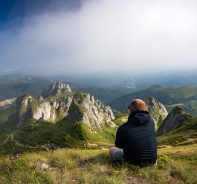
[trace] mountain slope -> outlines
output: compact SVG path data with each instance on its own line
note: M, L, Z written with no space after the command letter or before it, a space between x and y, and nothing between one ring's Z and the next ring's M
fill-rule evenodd
M187 112L192 114L195 115L197 111L197 86L193 86L169 87L163 87L159 85L155 85L147 89L131 93L118 98L112 102L108 103L108 105L115 109L122 111L126 110L128 105L132 99L137 98L145 99L150 96L154 97L155 98L159 101L166 106L169 106L175 104L179 104L183 105L183 109Z
M50 147L79 147L92 142L109 143L113 140L116 125L111 121L115 118L109 106L106 106L87 93L77 92L72 92L68 84L58 83L53 83L49 89L44 89L42 94L43 94L45 98L41 96L37 99L33 98L30 94L24 94L23 96L19 96L16 101L16 113L9 117L6 123L2 124L3 130L2 135L5 139L5 134L11 136L8 140L27 147L46 147L47 144ZM0 146L6 147L6 142ZM114 128L114 131L110 130Z

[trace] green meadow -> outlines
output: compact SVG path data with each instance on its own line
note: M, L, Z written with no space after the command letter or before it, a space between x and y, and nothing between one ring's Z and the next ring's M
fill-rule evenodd
M0 156L0 183L7 184L39 183L46 184L63 184L80 183L88 184L86 183L127 184L137 184L141 183L146 184L168 184L166 183L197 184L197 144L190 145L173 147L169 146L162 147L158 149L158 161L157 165L141 168L137 168L131 165L124 164L121 166L114 165L108 153L108 148L90 150L88 149L65 149L48 152L46 151L28 152L20 154L18 158L11 160L10 155Z

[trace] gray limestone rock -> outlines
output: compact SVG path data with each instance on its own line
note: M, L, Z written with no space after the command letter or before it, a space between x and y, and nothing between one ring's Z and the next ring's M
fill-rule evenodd
M78 92L76 93L68 93L71 92L69 85L58 82L52 84L49 90L43 90L42 94L37 100L30 96L26 95L21 98L17 99L16 105L18 110L18 118L19 122L17 127L19 128L24 122L24 117L27 116L26 111L31 112L30 118L39 119L43 119L47 121L51 121L56 122L66 117L71 118L76 118L91 127L93 126L102 131L100 124L104 123L108 123L108 126L115 127L115 124L111 121L115 118L112 111L110 107L103 104L98 100L95 100L94 97L87 93ZM46 98L50 96L50 99Z
M51 88L47 89L46 88L42 91L41 96L43 96L43 98L46 98L50 96L59 95L62 93L69 92L71 92L71 89L69 85L67 84L66 84L59 82L55 82L49 87Z
M155 123L155 125L159 127L160 125L166 117L168 114L168 113L164 105L153 97L150 97L144 100L146 104L147 108L147 109L149 112L151 116Z

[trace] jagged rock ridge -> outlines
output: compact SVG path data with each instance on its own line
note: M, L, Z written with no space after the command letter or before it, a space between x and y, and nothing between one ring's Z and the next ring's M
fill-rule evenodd
M148 110L150 114L156 125L156 127L159 127L168 114L168 113L164 105L153 97L149 97L144 100L146 104Z
M54 82L48 90L44 89L42 93L43 96L39 96L38 99L34 99L31 95L27 94L23 95L22 97L18 97L16 101L16 107L17 111L16 113L18 117L18 122L17 129L21 127L27 120L32 118L37 119L42 119L48 121L57 122L64 118L76 118L89 126L93 126L97 127L102 132L100 125L104 122L108 123L111 127L116 125L111 121L115 118L112 111L110 107L102 104L99 100L95 100L94 97L87 93L78 92L74 93L72 92L69 85L58 82Z
M50 87L49 89L46 88L42 91L41 96L44 98L46 98L50 96L57 95L58 95L65 92L71 92L70 86L67 84L66 84L59 82L54 82Z

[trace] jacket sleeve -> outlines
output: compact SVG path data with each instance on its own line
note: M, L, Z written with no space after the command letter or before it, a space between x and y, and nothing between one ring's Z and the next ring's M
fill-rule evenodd
M120 128L122 127L119 127L116 134L115 146L119 148L123 149L124 143L124 134L123 129Z

